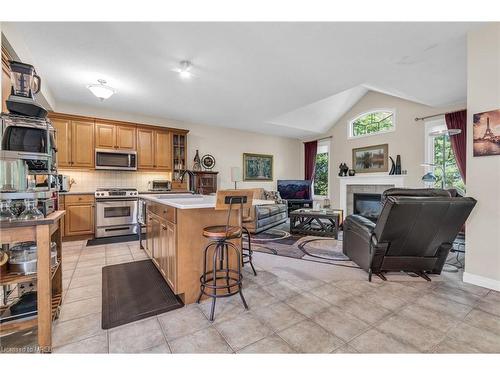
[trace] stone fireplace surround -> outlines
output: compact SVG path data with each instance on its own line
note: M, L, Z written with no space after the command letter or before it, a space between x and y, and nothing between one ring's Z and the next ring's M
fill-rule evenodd
M354 193L382 194L387 189L395 187L405 187L405 179L406 175L371 174L370 174L344 177L338 177L340 181L340 197L339 195L340 208L344 210L344 217L353 213L353 199Z

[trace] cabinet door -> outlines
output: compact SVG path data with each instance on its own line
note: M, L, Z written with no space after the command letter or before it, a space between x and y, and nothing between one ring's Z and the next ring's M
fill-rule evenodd
M71 167L71 121L63 119L51 119L53 125L56 131L56 139L57 157L58 167Z
M155 131L155 163L154 167L157 169L172 171L172 140L171 133L167 131Z
M161 272L165 278L166 279L168 280L168 228L166 223L162 223L160 236L161 250L160 262Z
M152 223L153 245L152 258L153 260L160 269L161 271L161 253L162 249L161 238L161 223L159 219L155 217L153 217Z
M115 140L116 138L116 126L111 124L101 123L96 122L95 129L95 147L97 148L112 149L116 148Z
M71 167L92 168L95 166L94 159L94 123L89 121L72 121L72 156Z
M94 204L90 204L74 205L66 205L65 230L65 236L92 234L94 233Z
M136 150L136 128L131 126L117 125L115 129L116 129L116 148L126 150Z
M174 292L176 291L177 262L176 249L176 225L167 221L166 229L167 235L166 258L165 262L167 267L165 272L166 274L167 281Z
M142 129L138 128L137 131L137 147L138 169L152 169L154 166L154 131L149 129Z
M148 210L147 214L146 231L146 251L151 259L153 256L154 245L153 240L153 230L152 226L153 222L153 219Z

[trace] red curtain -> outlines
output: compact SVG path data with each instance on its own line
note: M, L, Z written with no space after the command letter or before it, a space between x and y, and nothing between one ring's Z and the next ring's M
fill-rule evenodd
M445 117L446 124L448 129L460 129L461 133L450 137L451 144L457 163L458 168L465 184L466 180L466 153L467 131L467 113L466 109L461 111L446 114Z
M313 141L304 143L305 165L305 180L313 180L314 176L316 161L317 149L318 141Z

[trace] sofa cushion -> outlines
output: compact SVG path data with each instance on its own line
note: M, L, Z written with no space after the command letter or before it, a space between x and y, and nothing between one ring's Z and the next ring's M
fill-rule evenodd
M284 204L273 204L269 205L264 205L256 206L256 214L257 220L258 220L285 212L287 211L287 206Z

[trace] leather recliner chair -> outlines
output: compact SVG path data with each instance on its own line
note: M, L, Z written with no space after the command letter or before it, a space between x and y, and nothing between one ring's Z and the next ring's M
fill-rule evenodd
M439 189L402 189L394 188L384 192L382 197L383 207L376 224L360 215L348 215L343 224L343 253L367 272L371 282L373 273L385 280L383 273L393 271L401 271L412 272L430 281L426 274L440 274L453 243L456 237L476 203L475 199L468 197L452 197L448 191Z

